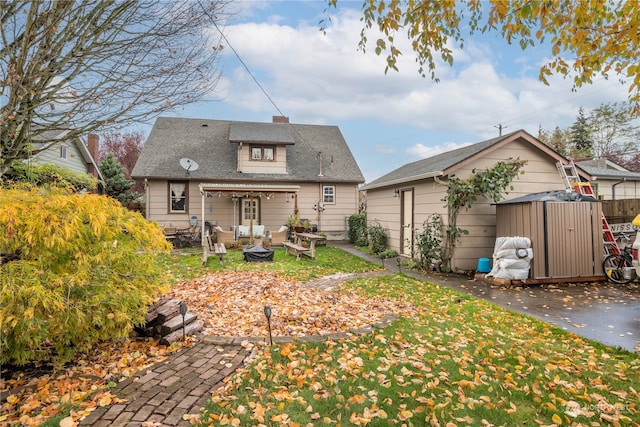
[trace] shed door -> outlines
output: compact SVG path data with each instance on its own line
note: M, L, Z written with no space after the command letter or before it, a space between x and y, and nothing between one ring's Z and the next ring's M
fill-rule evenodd
M400 246L402 255L412 256L413 240L413 218L414 214L413 209L413 189L401 190L401 230L400 235L401 241Z
M547 271L549 277L577 277L594 275L594 249L593 220L590 203L586 202L546 202L546 223L548 228L546 233L547 247Z

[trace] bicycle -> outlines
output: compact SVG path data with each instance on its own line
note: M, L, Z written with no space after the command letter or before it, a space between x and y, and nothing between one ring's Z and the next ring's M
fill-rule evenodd
M635 267L633 264L633 246L626 246L620 254L611 254L606 257L603 262L603 269L608 279L612 282L618 284L627 284L636 279L637 275ZM623 238L627 241L630 241L630 237L623 234Z

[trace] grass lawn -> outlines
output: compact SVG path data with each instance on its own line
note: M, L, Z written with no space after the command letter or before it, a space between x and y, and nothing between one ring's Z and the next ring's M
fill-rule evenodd
M593 426L598 425L640 425L640 361L638 354L613 349L568 333L532 318L508 311L484 301L402 275L389 275L351 281L339 288L338 292L356 292L367 297L399 300L417 305L420 314L412 319L403 318L384 330L351 339L318 343L296 342L264 348L250 365L236 375L226 387L215 392L200 420L202 425L286 425L297 426L399 425L412 426L435 425L547 425ZM318 266L309 261L288 263L284 273L302 280L338 271L350 271L355 260L340 258L335 248L320 248ZM255 268L276 268L265 263ZM329 262L326 269L320 262ZM328 261L337 256L335 263Z
M379 270L382 266L370 263L335 247L318 247L316 260L285 255L283 248L275 248L275 262L245 263L240 250L230 250L222 265L214 255L204 267L199 250L185 250L157 258L174 284L172 292L182 288L196 299L188 305L198 310L197 300L206 308L218 300L229 300L228 290L207 295L205 285L241 289L236 298L251 299L241 286L254 286L272 293L277 288L293 293L279 299L274 316L293 305L290 301L302 302L296 318L272 319L304 333L327 328L336 317L347 319L358 309L369 313L383 310L362 307L412 307L400 313L400 319L385 329L343 340L312 343L299 340L274 346L258 345L251 363L231 378L224 388L215 391L204 413L189 417L203 425L262 426L336 426L513 425L640 426L640 359L637 354L610 348L463 294L400 274L375 276L348 281L331 292L305 289L300 283L332 274ZM60 425L61 419L68 423L77 422L97 407L116 404L120 400L110 390L122 379L163 360L169 352L181 350L179 345L163 348L155 339L104 344L65 368L65 372L34 373L14 371L8 376L4 366L0 389L13 391L1 404L0 425ZM242 311L261 313L263 301L256 301L254 306ZM304 308L315 309L311 323ZM231 318L232 332L239 329ZM253 336L265 334L262 327ZM222 311L231 316L234 310ZM324 299L312 292L323 293Z

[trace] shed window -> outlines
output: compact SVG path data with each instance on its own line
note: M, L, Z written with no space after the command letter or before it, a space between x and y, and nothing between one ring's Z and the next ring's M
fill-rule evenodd
M67 147L63 145L61 145L60 148L60 158L65 159L67 159Z
M187 212L187 182L169 182L170 212Z
M328 204L334 204L336 203L335 192L335 186L323 186L323 203Z

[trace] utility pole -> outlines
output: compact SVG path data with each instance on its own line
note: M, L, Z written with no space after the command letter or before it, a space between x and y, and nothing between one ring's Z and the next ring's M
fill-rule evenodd
M508 127L506 126L501 125L503 124L499 124L494 126L495 127L499 130L499 136L502 136L502 130Z

